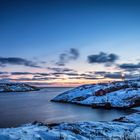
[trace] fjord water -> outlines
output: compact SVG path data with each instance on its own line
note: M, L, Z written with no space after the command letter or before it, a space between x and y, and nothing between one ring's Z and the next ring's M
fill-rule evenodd
M42 122L45 123L54 123L65 122L86 121L110 121L116 118L126 115L130 114L136 110L130 109L132 110L109 110L97 109L93 109L89 107L81 106L72 104L68 104L60 103L50 102L51 99L61 93L70 89L72 88L44 88L39 91L23 92L18 92L0 93L0 126L1 128L10 127L14 127L19 126L26 123L30 123L36 121Z

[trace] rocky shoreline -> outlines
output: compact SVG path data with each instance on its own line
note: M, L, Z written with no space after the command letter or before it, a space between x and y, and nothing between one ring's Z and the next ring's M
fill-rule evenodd
M134 80L136 81L130 81L114 82L110 83L96 84L84 85L73 89L69 91L63 93L57 96L53 99L50 101L65 103L69 103L81 105L90 106L93 108L97 108L112 109L112 108L119 109L127 109L140 106L140 81L138 80Z
M106 140L111 139L130 140L136 140L140 139L140 113L138 112L139 113L134 113L130 115L108 122L95 122L89 121L70 123L50 124L45 124L34 122L36 123L31 124L27 124L20 127L14 128L12 128L0 129L0 139L3 140L18 140L16 139L23 140L63 140L89 140L104 139Z

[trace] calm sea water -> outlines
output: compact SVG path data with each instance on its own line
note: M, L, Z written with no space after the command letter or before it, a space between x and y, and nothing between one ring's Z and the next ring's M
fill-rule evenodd
M109 110L97 109L93 109L89 107L81 106L77 105L60 103L50 102L51 99L57 95L65 91L71 89L69 88L46 88L39 91L25 92L18 92L4 93L0 93L0 126L1 128L8 127L14 127L19 126L26 123L30 123L36 121L47 123L69 122L82 121L109 121L116 118L129 114L135 111L133 110L129 110L125 111L119 110Z

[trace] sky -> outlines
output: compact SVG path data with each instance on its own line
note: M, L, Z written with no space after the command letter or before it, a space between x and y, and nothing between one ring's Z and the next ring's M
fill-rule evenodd
M125 75L126 80L127 79L135 78L139 76L140 62L139 50L140 50L140 0L0 0L0 82L24 82L40 84L48 86L75 86L87 83L94 83L121 79L121 75Z

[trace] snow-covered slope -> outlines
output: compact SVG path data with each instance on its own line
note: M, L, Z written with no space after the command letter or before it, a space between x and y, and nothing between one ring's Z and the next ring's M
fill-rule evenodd
M71 90L61 94L54 98L52 101L61 102L65 102L78 104L85 105L89 105L95 108L99 107L110 108L126 108L135 107L140 105L140 81L136 80L138 81L132 81L114 82L110 83L96 84L84 85Z
M19 83L0 83L0 92L16 92L31 91L38 90L39 88L33 86L27 85L29 84Z
M96 122L85 122L69 123L53 124L49 125L37 124L30 124L26 125L16 128L12 128L0 129L0 140L63 140L99 140L103 139L105 140L109 139L134 140L140 139L140 125L135 122L131 121L132 120L140 118L140 114L136 116L136 114L132 114L131 117L129 115L128 117L130 120L130 122L126 121L122 122Z
M122 117L119 118L114 120L115 121L123 122L130 123L134 123L140 125L140 112L136 112L138 113L133 113L133 114Z

